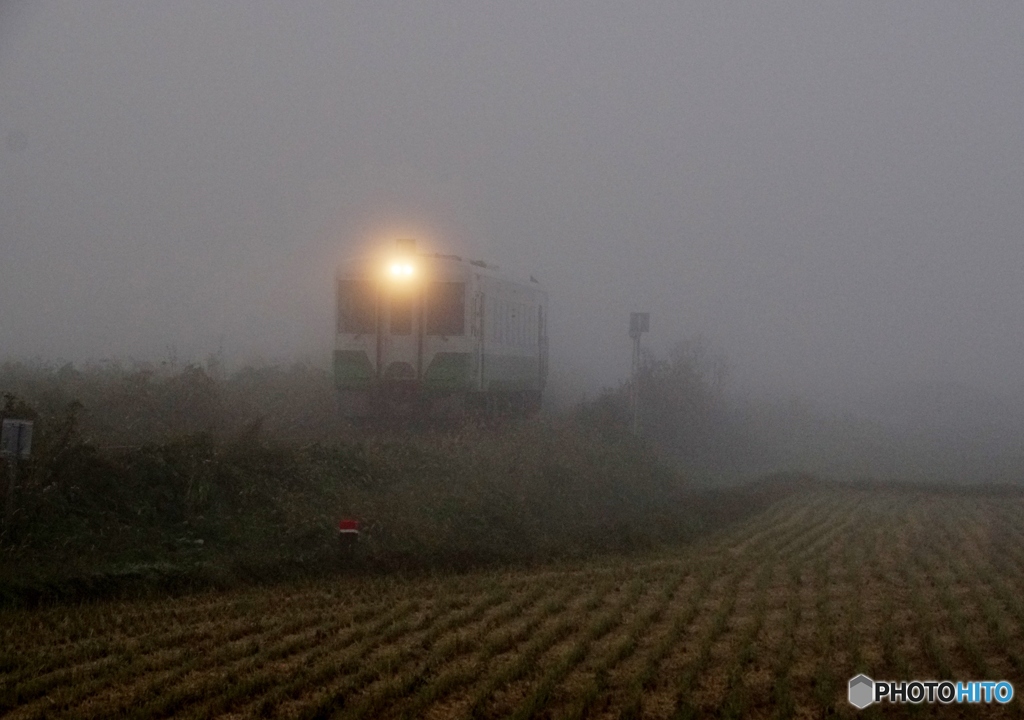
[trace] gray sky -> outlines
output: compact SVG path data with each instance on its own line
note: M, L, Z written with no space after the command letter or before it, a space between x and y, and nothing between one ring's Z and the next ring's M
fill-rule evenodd
M70 0L0 3L0 355L71 359L179 355L201 360L222 345L231 358L327 356L332 330L331 273L336 259L366 242L412 233L435 246L534 270L548 282L553 305L553 349L563 371L610 383L628 371L627 314L632 309L651 310L653 346L661 348L694 331L706 332L730 358L744 383L850 397L907 380L963 382L995 390L1020 391L1024 337L1024 5L1019 2L587 2L100 2Z

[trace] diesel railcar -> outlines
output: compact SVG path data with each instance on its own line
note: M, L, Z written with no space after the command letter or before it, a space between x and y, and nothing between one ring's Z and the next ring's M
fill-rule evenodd
M340 413L351 418L425 413L434 416L456 416L469 413L528 412L539 408L548 372L547 292L533 276L525 280L512 279L490 264L453 255L417 252L413 243L405 243L384 256L358 258L340 265L336 279L337 319L333 365Z

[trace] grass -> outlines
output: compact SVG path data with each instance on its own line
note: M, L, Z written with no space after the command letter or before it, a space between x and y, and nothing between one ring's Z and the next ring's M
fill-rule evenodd
M650 448L619 427L604 427L583 414L509 421L497 427L470 426L401 437L379 432L302 444L268 443L255 428L229 438L203 433L114 450L95 445L74 430L74 416L40 425L39 452L22 467L15 518L0 530L0 605L150 594L154 596L250 584L301 581L328 573L430 572L540 563L613 554L643 554L689 542L750 516L800 489L793 477L782 476L754 486L722 491L688 491L682 477L661 463ZM342 553L335 529L340 517L359 517L363 530L357 547Z
M13 513L0 524L0 605L181 593L254 584L292 583L332 573L430 572L528 565L614 554L644 554L689 542L757 513L808 483L800 476L778 477L746 489L690 491L678 469L663 462L652 425L648 440L629 432L619 392L548 416L430 427L422 423L356 429L335 414L330 378L325 371L301 363L288 368L246 368L230 374L213 357L206 367L170 363L159 366L106 364L81 367L0 362L0 416L34 419L33 456L20 464ZM364 529L357 547L341 552L335 528L341 517L358 517Z

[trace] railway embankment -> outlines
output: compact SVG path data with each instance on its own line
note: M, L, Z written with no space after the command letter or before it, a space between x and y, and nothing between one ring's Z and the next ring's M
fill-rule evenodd
M780 478L753 486L714 491L691 491L683 478L634 438L568 416L418 433L381 433L333 442L274 442L255 427L228 439L201 433L135 447L103 449L70 433L40 443L34 458L20 466L15 506L4 527L0 552L0 596L7 604L148 592L162 593L278 581L334 573L413 573L466 570L486 566L519 566L605 554L635 554L685 543L750 515L800 488L801 482ZM359 540L343 548L337 527L342 518L359 519Z

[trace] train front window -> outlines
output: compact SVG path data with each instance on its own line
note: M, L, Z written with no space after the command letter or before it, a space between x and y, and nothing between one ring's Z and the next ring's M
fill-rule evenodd
M458 336L465 334L465 284L458 282L433 282L428 286L426 324L425 331L427 335Z
M413 305L413 299L411 294L401 293L395 293L390 300L390 333L394 335L409 335L412 331Z
M371 334L375 332L376 320L376 291L373 283L365 280L340 280L338 284L338 331L343 333L366 334Z

